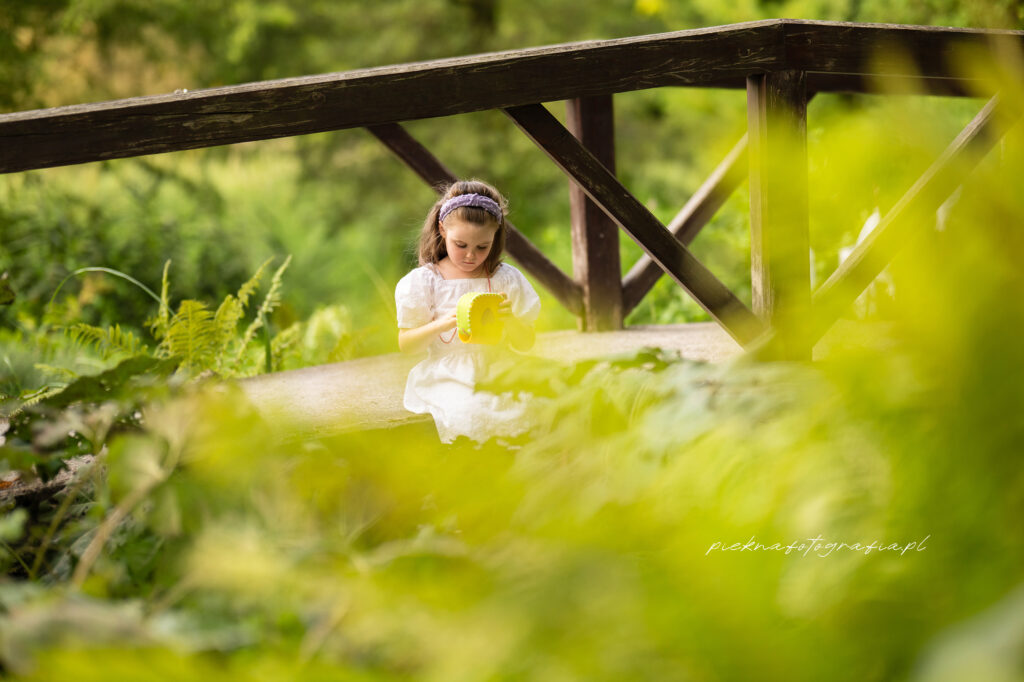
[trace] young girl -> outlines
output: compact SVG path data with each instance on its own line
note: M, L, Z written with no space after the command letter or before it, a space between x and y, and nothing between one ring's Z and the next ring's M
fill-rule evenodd
M427 351L427 357L410 371L404 397L404 407L413 413L431 413L443 442L451 442L461 434L481 443L493 436L512 436L526 429L525 406L509 394L498 395L475 391L476 383L503 348L462 342L458 336L456 317L457 301L466 292L494 292L506 295L499 312L504 320L508 344L519 350L528 350L534 342L533 325L540 311L540 299L519 270L500 261L506 237L506 200L490 185L477 181L460 181L452 184L435 204L426 218L419 240L419 266L399 281L395 291L400 349L404 352Z

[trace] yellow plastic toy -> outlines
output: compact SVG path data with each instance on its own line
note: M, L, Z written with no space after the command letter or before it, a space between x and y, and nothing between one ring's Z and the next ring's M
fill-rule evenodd
M504 299L504 295L495 293L470 292L461 296L458 302L456 314L458 335L461 341L465 343L488 344L497 344L502 338L504 331L504 324L499 315L498 308Z

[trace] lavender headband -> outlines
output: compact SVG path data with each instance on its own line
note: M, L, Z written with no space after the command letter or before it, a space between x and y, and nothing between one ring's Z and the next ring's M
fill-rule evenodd
M453 210L463 207L476 207L484 210L493 216L500 222L502 217L502 210L498 203L489 197L483 195L472 193L467 193L453 197L444 202L440 209L438 220L443 221Z

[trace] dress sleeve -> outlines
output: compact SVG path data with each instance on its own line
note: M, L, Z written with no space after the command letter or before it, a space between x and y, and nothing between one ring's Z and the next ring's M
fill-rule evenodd
M501 266L508 271L507 291L511 304L511 311L515 316L528 323L535 322L540 313L541 303L539 296L524 275L516 268L506 263Z
M400 280L396 286L395 294L397 325L399 329L411 329L419 327L431 321L434 317L433 284L431 280L431 273L421 266L411 271Z

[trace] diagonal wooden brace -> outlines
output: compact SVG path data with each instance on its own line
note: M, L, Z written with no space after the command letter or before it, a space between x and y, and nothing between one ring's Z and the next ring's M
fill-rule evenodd
M743 346L763 332L763 324L740 300L688 251L642 203L638 200L541 104L505 108L507 115L599 206L701 305L729 333Z
M505 222L508 229L506 247L510 255L530 274L554 295L564 307L576 316L583 315L582 291L580 285L567 276L553 263L510 222ZM366 127L369 131L428 184L435 188L457 181L456 176L439 160L413 137L400 124L390 123Z

